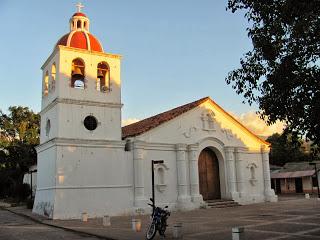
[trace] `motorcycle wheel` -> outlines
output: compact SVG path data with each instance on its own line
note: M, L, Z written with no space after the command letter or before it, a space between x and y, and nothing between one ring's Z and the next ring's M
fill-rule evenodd
M146 235L146 239L149 240L153 239L156 233L156 225L155 221L152 221L149 225L147 229Z

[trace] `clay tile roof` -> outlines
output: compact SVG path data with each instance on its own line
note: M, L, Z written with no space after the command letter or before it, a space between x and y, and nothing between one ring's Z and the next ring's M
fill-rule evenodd
M124 139L128 137L133 137L139 135L148 131L170 120L175 118L180 115L198 106L204 102L210 99L209 97L205 97L193 102L177 107L173 109L156 115L145 119L135 123L122 127L122 138Z

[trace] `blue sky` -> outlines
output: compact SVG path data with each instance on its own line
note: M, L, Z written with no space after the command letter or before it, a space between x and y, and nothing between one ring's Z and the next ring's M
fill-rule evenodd
M196 0L164 0L160 1L142 0L120 0L116 1L100 0L81 1L85 6L83 10L91 20L90 30L102 43L106 52L123 55L122 68L122 85L123 119L132 118L140 119L198 99L208 95L224 108L237 114L256 110L256 106L249 106L242 103L242 97L237 95L230 86L226 85L225 78L228 72L238 66L240 57L251 48L251 42L248 38L246 32L247 23L241 13L233 14L225 9L228 1ZM36 112L40 111L41 95L41 66L53 50L54 45L61 36L69 31L69 19L76 10L75 5L77 1L59 0L55 1L33 0L28 1L8 0L0 0L0 18L1 26L0 49L1 54L0 75L0 109L5 110L11 105L21 105L28 106Z

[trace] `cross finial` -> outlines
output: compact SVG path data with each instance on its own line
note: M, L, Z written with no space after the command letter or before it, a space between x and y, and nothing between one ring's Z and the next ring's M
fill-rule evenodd
M80 2L76 4L77 12L81 12L81 8L85 7L84 6L84 4L83 6Z

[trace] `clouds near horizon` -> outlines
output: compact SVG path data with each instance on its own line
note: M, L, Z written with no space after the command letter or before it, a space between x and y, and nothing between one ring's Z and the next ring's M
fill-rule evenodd
M274 124L269 126L254 112L253 111L249 111L249 112L244 113L239 116L232 113L231 113L233 117L234 117L239 121L246 127L255 134L259 136L266 136L266 137L270 136L275 133L282 133L285 126L286 125L282 122L278 121Z
M126 126L136 122L141 121L139 119L135 118L130 118L122 120L122 126Z

